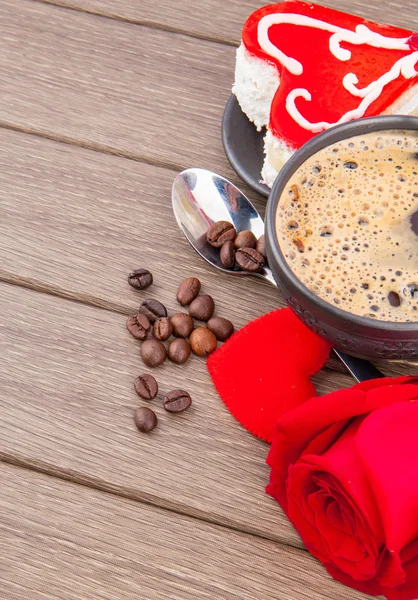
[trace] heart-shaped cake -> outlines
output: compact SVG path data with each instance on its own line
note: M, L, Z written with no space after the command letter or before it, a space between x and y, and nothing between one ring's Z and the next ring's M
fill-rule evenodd
M262 180L271 186L279 170L294 151L316 134L335 125L363 117L385 114L418 114L418 33L367 21L359 17L317 5L296 0L287 0L258 9L250 16L244 25L241 44L237 52L235 82L233 89L242 109L257 128L267 127L265 142L265 160L262 172Z

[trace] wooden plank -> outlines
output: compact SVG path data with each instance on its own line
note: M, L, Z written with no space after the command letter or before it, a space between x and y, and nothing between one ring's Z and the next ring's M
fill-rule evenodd
M227 43L238 44L240 39L240 31L247 17L259 7L269 3L265 0L231 0L220 7L219 0L207 0L199 5L197 10L196 3L191 0L184 0L174 4L169 0L161 0L157 3L152 3L145 0L92 0L43 0L48 3L63 6L110 17L153 26L167 27L186 32L191 35L221 40ZM328 0L324 2L316 2L344 11L350 12L378 22L385 22L408 28L414 27L410 20L417 22L418 17L415 0L406 0L402 2L391 0L385 3L383 15L380 2L367 2L363 0Z
M235 277L221 273L209 267L192 249L178 229L171 209L171 187L175 173L169 170L10 131L0 129L0 166L2 173L2 185L0 191L0 277L19 282L30 281L35 286L89 302L108 306L126 313L132 312L144 298L156 296L174 312L181 308L175 301L176 290L182 279L194 273L201 278L206 292L214 294L219 314L230 318L238 328L248 321L283 304L279 294L270 284L252 277ZM145 266L153 270L155 285L145 292L137 293L127 283L127 273L139 266ZM258 208L264 209L265 200L258 200Z
M0 503L2 517L0 524L2 547L1 556L0 585L2 600L58 600L200 600L204 599L219 600L276 600L279 592L281 600L359 600L365 596L331 580L323 567L306 552L285 547L276 543L211 525L55 479L5 465L0 465L1 490Z
M174 300L176 287L182 278L194 273L201 278L207 292L213 293L221 314L233 320L237 327L242 327L246 322L283 304L281 297L270 285L253 278L234 278L211 269L195 254L179 232L171 211L170 189L174 173L168 170L5 130L0 130L0 163L3 179L0 195L0 278L127 313L132 312L143 298L156 295L174 312L179 307ZM126 275L131 269L142 265L150 267L155 274L155 286L140 295L126 284ZM252 195L260 211L264 211L264 201ZM344 372L341 364L334 359L328 365Z
M3 0L0 6L0 18L3 24L3 34L0 39L2 90L0 117L1 124L144 160L179 168L195 165L207 167L230 175L231 171L224 156L220 136L220 126L224 105L230 93L234 75L235 48L174 33L105 18L28 0ZM411 28L418 17L413 0L408 0L409 13L404 7L398 14L400 20L403 14ZM349 8L352 4L345 0L338 6ZM159 3L154 3L155 10L159 10Z
M139 356L139 344L126 330L124 316L6 284L0 284L0 309L2 316L0 331L0 406L0 458L25 465L134 498L275 539L298 545L299 539L275 502L263 493L269 474L265 462L268 446L247 433L228 413L212 386L204 361L193 356L183 368L168 362L153 372L158 380L161 394L152 404L160 420L159 427L150 435L140 434L133 425L133 410L142 403L133 390L134 377L146 371ZM162 408L161 396L175 388L187 388L194 401L193 407L181 416L168 415ZM348 385L352 382L348 375L325 372L315 379L320 393Z
M0 39L2 94L0 110L0 124L9 126L131 157L171 166L176 169L192 166L201 166L231 172L223 155L220 132L220 125L224 106L230 94L233 80L235 53L234 48L181 35L94 16L28 0L4 0L0 5L0 17L3 27Z

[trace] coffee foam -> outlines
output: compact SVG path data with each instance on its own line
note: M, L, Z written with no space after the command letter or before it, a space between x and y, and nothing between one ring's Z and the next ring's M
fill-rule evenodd
M299 280L318 296L339 308L354 314L386 321L407 322L418 321L418 132L406 131L385 131L354 137L325 148L306 161L292 177L283 192L276 214L276 230L281 249L288 263Z

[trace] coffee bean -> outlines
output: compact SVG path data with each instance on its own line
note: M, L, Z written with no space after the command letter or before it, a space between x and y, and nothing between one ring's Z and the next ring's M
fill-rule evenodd
M151 326L148 318L144 315L139 313L132 316L127 319L126 324L128 330L136 339L143 340L147 338Z
M158 318L167 316L167 310L163 304L158 301L154 299L145 300L140 306L139 312L145 315L149 320L153 324Z
M265 264L264 257L256 250L252 248L239 248L236 253L236 262L240 268L248 272L254 273L258 272L262 270Z
M194 327L194 322L191 316L185 313L176 313L171 317L172 331L174 336L184 338L188 338Z
M204 327L200 327L195 329L192 333L190 337L190 341L191 347L194 353L199 356L204 357L208 355L216 349L217 345L217 341L216 337L214 333L208 329Z
M146 407L141 407L135 410L134 420L135 424L139 431L146 433L150 432L157 426L158 420L156 414L150 408Z
M217 339L222 342L227 340L234 332L234 326L231 321L221 317L212 317L207 323L208 329L214 333Z
M221 247L225 242L230 240L233 241L236 236L236 231L232 223L225 221L218 221L212 225L209 229L206 234L208 243L215 247Z
M183 306L188 305L197 297L199 293L201 288L201 284L198 278L193 277L189 277L182 282L179 287L177 293L177 301Z
M257 242L256 248L257 252L258 252L266 259L267 254L266 256L265 239L265 234L261 235Z
M220 253L220 259L223 265L227 268L232 268L235 264L235 250L233 241L226 241L222 246Z
M173 327L169 318L167 317L161 317L155 321L153 328L153 333L154 337L158 340L166 340L170 337L172 333Z
M257 239L253 233L249 230L243 230L237 234L236 239L235 237L234 244L235 248L255 248L257 244Z
M170 360L176 364L184 364L188 359L191 353L191 348L189 343L186 339L182 338L177 338L170 343L168 347L168 356Z
M206 321L211 318L214 312L215 306L213 298L210 296L205 294L199 296L190 304L189 309L189 313L192 318L203 321Z
M163 402L165 410L171 413L180 413L184 411L189 408L192 403L192 399L189 393L183 390L174 390L165 395Z
M149 339L144 341L141 347L141 356L143 361L147 366L151 367L155 367L159 366L165 362L166 356L166 350L164 346L160 341L153 339Z
M146 269L137 269L129 274L128 279L128 283L134 288L138 290L143 290L148 288L153 282L153 277L150 271Z
M157 395L158 391L158 384L156 380L152 375L148 374L144 374L139 376L135 379L134 386L136 393L142 398L146 400L150 400L154 399Z

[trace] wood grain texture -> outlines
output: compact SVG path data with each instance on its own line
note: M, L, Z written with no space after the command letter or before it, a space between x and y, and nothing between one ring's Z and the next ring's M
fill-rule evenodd
M159 383L160 397L152 405L160 420L159 427L150 435L139 434L133 423L133 410L142 403L133 390L133 379L142 372L149 372L139 357L139 343L130 336L125 327L125 318L117 314L5 284L0 284L0 309L2 316L0 331L0 409L0 458L24 464L94 486L114 490L124 495L295 545L300 544L299 539L275 502L263 493L269 474L265 462L268 446L247 433L228 413L212 386L204 361L193 356L183 368L168 362L153 372ZM190 410L179 416L166 414L161 405L162 394L177 388L187 388L195 402ZM314 379L321 394L352 382L348 375L325 372Z
M88 146L134 158L171 166L176 169L192 166L204 166L231 175L231 171L224 156L220 136L220 124L225 103L230 94L234 74L235 48L169 32L110 19L104 19L84 12L67 10L53 5L27 0L3 0L0 6L0 17L5 31L0 40L2 87L2 102L0 106L0 124ZM408 0L405 10L411 9L405 17L412 27L418 16L412 0ZM161 14L182 14L176 2L170 10L162 10ZM339 7L348 9L351 4L347 1ZM398 15L401 19L405 12L399 10ZM159 3L154 3L155 9L159 11ZM24 31L24 44L20 43Z
M109 495L5 465L0 465L1 494L0 499L1 519L0 523L1 555L0 586L2 600L130 600L253 600L258 597L267 600L358 600L365 596L331 580L323 567L306 552L284 547L276 543L211 525Z
M239 44L241 29L246 19L253 11L270 2L257 0L232 0L223 4L220 11L218 0L206 0L197 6L193 0L187 0L174 3L169 0L163 0L157 3L153 3L146 0L42 0L48 3L67 7L119 19L123 19L133 22L148 24L152 26L169 27L196 36L220 40L229 43ZM356 14L375 21L388 23L407 28L412 28L417 25L418 13L415 0L408 0L402 1L390 0L385 2L383 12L381 2L367 2L363 0L328 0L324 2L316 2L336 9Z
M2 185L0 191L0 277L19 283L30 281L32 285L96 304L101 304L128 313L134 311L144 298L156 296L174 312L182 309L175 301L176 290L182 279L194 274L202 279L204 290L214 295L218 314L230 318L238 328L248 321L283 304L279 293L269 284L252 277L234 277L212 269L192 249L178 229L171 209L171 188L175 173L169 170L10 131L0 129L0 166L2 173ZM131 270L142 265L154 272L154 285L144 293L135 292L127 283L127 275ZM263 211L265 202L258 200L258 207Z
M0 124L44 135L159 164L168 165L177 170L191 166L203 166L231 174L222 148L220 132L221 117L232 86L235 56L234 48L181 35L117 21L27 0L4 0L0 5L0 17L3 33L0 37L2 100L0 107Z
M218 313L232 319L237 327L283 304L280 294L268 284L253 278L235 278L210 269L192 250L178 230L171 210L170 191L174 174L168 170L5 130L0 130L0 163L3 179L0 195L0 277L9 281L127 313L133 312L143 298L157 296L174 312L180 308L174 300L176 288L184 277L195 274L202 279L205 291L214 294ZM127 272L138 266L147 266L154 272L155 285L146 292L139 293L132 290L126 283ZM330 367L345 372L340 363L331 358ZM260 211L264 209L264 200L253 198Z

